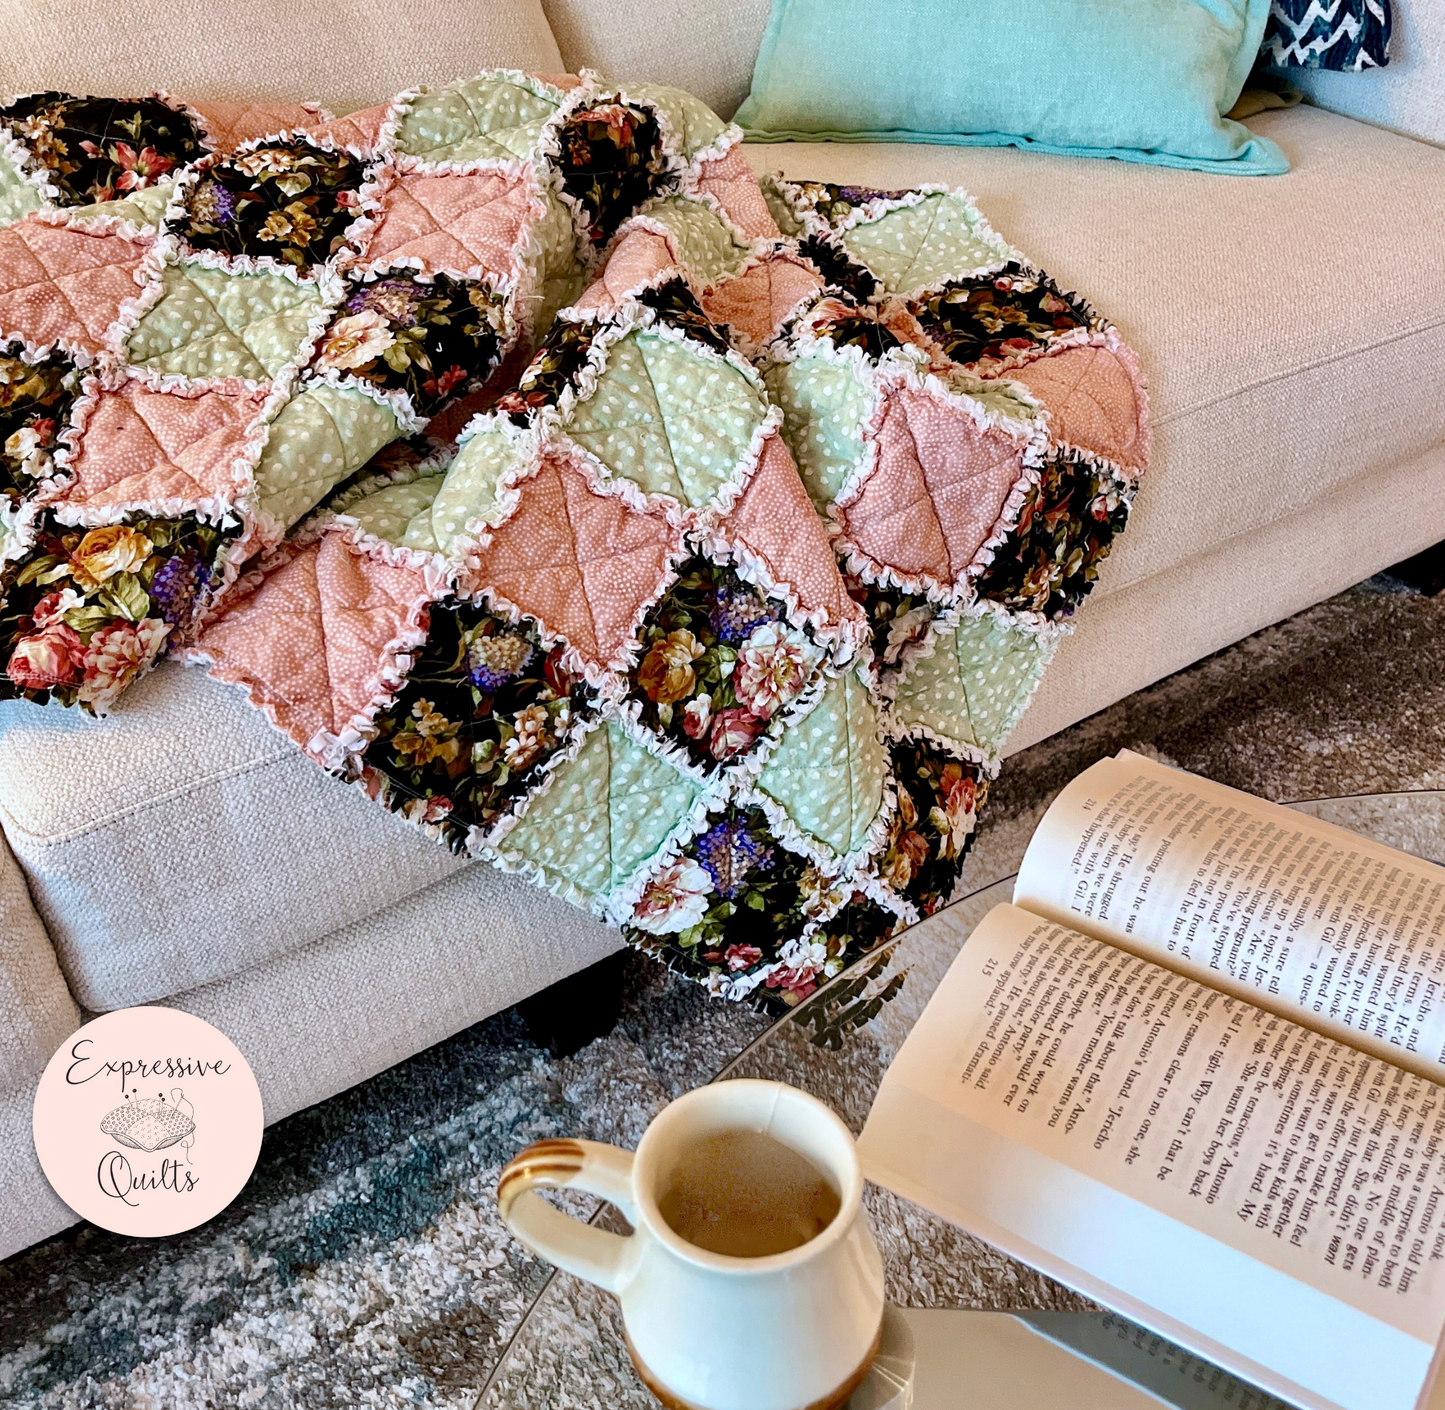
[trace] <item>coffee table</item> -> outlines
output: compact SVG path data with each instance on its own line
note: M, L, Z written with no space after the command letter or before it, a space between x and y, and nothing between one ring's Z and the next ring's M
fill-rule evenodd
M891 1193L870 1187L866 1199L888 1272L888 1296L906 1321L915 1349L914 1410L1082 1410L1136 1410L1165 1403L1181 1410L1271 1410L1281 1403L1121 1320ZM810 1092L832 1106L855 1133L860 1131L886 1069L973 928L994 905L1011 898L1014 877L993 877L845 971L772 1027L718 1072L715 1081L748 1076L784 1081ZM656 1403L635 1376L624 1348L616 1299L560 1271L535 1300L474 1403L473 1410L655 1410ZM1445 863L1445 791L1414 791L1313 799L1290 804L1299 810L1428 859ZM876 1385L855 1398L859 1410L880 1410L890 1401ZM609 1206L602 1206L593 1221L621 1232L627 1227ZM746 1328L719 1326L718 1337L734 1339L745 1354Z

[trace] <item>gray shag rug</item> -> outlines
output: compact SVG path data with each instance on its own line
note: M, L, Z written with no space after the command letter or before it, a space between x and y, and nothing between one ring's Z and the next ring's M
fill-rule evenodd
M174 1240L133 1242L82 1225L0 1265L0 1406L114 1407L118 1410L290 1410L338 1407L625 1406L649 1404L610 1331L611 1311L572 1280L557 1280L539 1312L535 1309L552 1271L507 1237L492 1199L498 1170L519 1147L546 1136L579 1135L632 1147L656 1109L686 1090L710 1080L767 1030L770 1021L745 1008L721 1004L635 955L628 959L623 1015L615 1030L568 1059L554 1059L533 1043L515 1011L500 1015L267 1132L258 1169L238 1202L210 1224ZM1127 746L1265 797L1286 800L1352 793L1445 787L1445 596L1426 597L1383 575L1218 654L1007 761L964 881L971 890L1012 873L1035 823L1057 790L1092 761ZM890 1297L904 1304L970 1307L1079 1307L1068 1292L895 1199L875 1193L870 1205L889 1259ZM595 1202L568 1197L577 1212L594 1214Z

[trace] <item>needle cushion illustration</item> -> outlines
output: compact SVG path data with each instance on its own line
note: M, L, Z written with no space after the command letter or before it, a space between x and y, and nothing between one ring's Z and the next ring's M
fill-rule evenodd
M195 1121L162 1098L127 1101L107 1114L99 1125L101 1130L123 1145L147 1152L152 1152L172 1146L188 1137L195 1129Z

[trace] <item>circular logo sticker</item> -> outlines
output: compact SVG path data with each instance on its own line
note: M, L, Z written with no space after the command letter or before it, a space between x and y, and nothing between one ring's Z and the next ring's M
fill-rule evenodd
M165 1007L140 1006L101 1015L70 1036L51 1059L39 1083L33 1110L33 1134L39 1162L54 1190L76 1214L105 1229L127 1235L154 1237L181 1233L213 1217L231 1203L250 1177L259 1153L264 1121L260 1092L249 1065L235 1045L213 1026L190 1014Z

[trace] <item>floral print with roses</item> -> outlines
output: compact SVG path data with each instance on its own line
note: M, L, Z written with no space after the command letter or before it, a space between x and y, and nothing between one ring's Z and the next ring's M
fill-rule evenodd
M360 211L359 189L366 177L362 163L347 153L331 151L304 140L270 143L245 151L202 171L185 196L183 212L167 226L195 249L255 257L268 257L303 270L322 263L342 246L345 231Z
M641 634L642 650L630 675L630 695L641 704L641 721L684 750L693 762L710 772L748 751L782 709L798 697L814 675L824 655L807 634L782 621L782 608L732 570L697 556L685 563L676 582L647 618Z
M1030 488L1017 523L977 584L980 595L1011 608L1030 610L1055 619L1070 616L1091 590L1114 539L1127 524L1131 495L1111 474L1068 452L1051 455L1042 468L1039 485Z
M559 133L560 165L564 189L580 203L588 216L588 234L594 244L604 244L628 215L657 189L667 168L660 127L651 110L622 104L620 94L570 114Z
M791 184L792 190L823 220L836 229L841 226L858 210L878 201L900 201L912 193L905 191L894 191L824 182L802 181Z
M191 117L155 99L129 100L77 97L55 91L23 97L0 109L0 119L27 148L36 167L59 193L57 203L67 207L122 199L168 178L175 170L205 155L200 133Z
M14 347L0 346L0 501L18 503L54 472L54 454L77 392L80 374L73 364L57 353L34 363L25 361Z
M561 663L562 647L545 652L533 628L514 624L473 604L431 608L428 639L396 701L376 717L377 736L365 750L363 776L368 790L391 810L414 821L434 825L453 851L464 852L470 828L487 829L541 780L543 766L595 712L595 700L580 676L573 676Z
M596 329L595 325L559 320L552 325L543 344L521 375L516 388L498 399L494 408L520 426L527 427L531 413L540 407L555 406L566 388L574 384L577 376L587 363Z
M923 595L871 583L853 573L844 561L840 561L840 569L848 594L863 608L870 626L874 662L882 669L897 667L906 648L923 640L939 609Z
M487 284L438 276L429 282L410 276L394 275L356 284L336 312L317 345L312 366L320 371L333 371L361 379L383 389L407 392L416 414L429 416L451 399L483 381L496 364L504 333L505 301Z
M956 760L924 740L909 739L893 744L891 751L898 802L887 845L878 867L881 880L914 904L923 915L932 914L950 899L974 836L974 822L987 797L987 781L978 765Z
M948 357L965 367L988 366L1046 345L1077 329L1090 327L1096 319L1080 298L1064 291L1045 276L1026 272L1017 262L1011 262L993 274L953 282L913 304L911 311Z
M848 897L806 857L782 847L771 835L765 816L756 808L730 804L708 818L708 826L684 848L680 856L655 874L642 893L626 931L630 941L718 993L791 1007L810 995L817 987L889 932L894 919L863 897ZM804 940L800 932L827 917L831 918Z
M180 520L140 518L126 524L87 529L61 526L47 518L41 522L32 553L0 572L0 699L22 697L44 704L51 699L99 714L187 628L211 581L216 557L228 534L191 516Z

